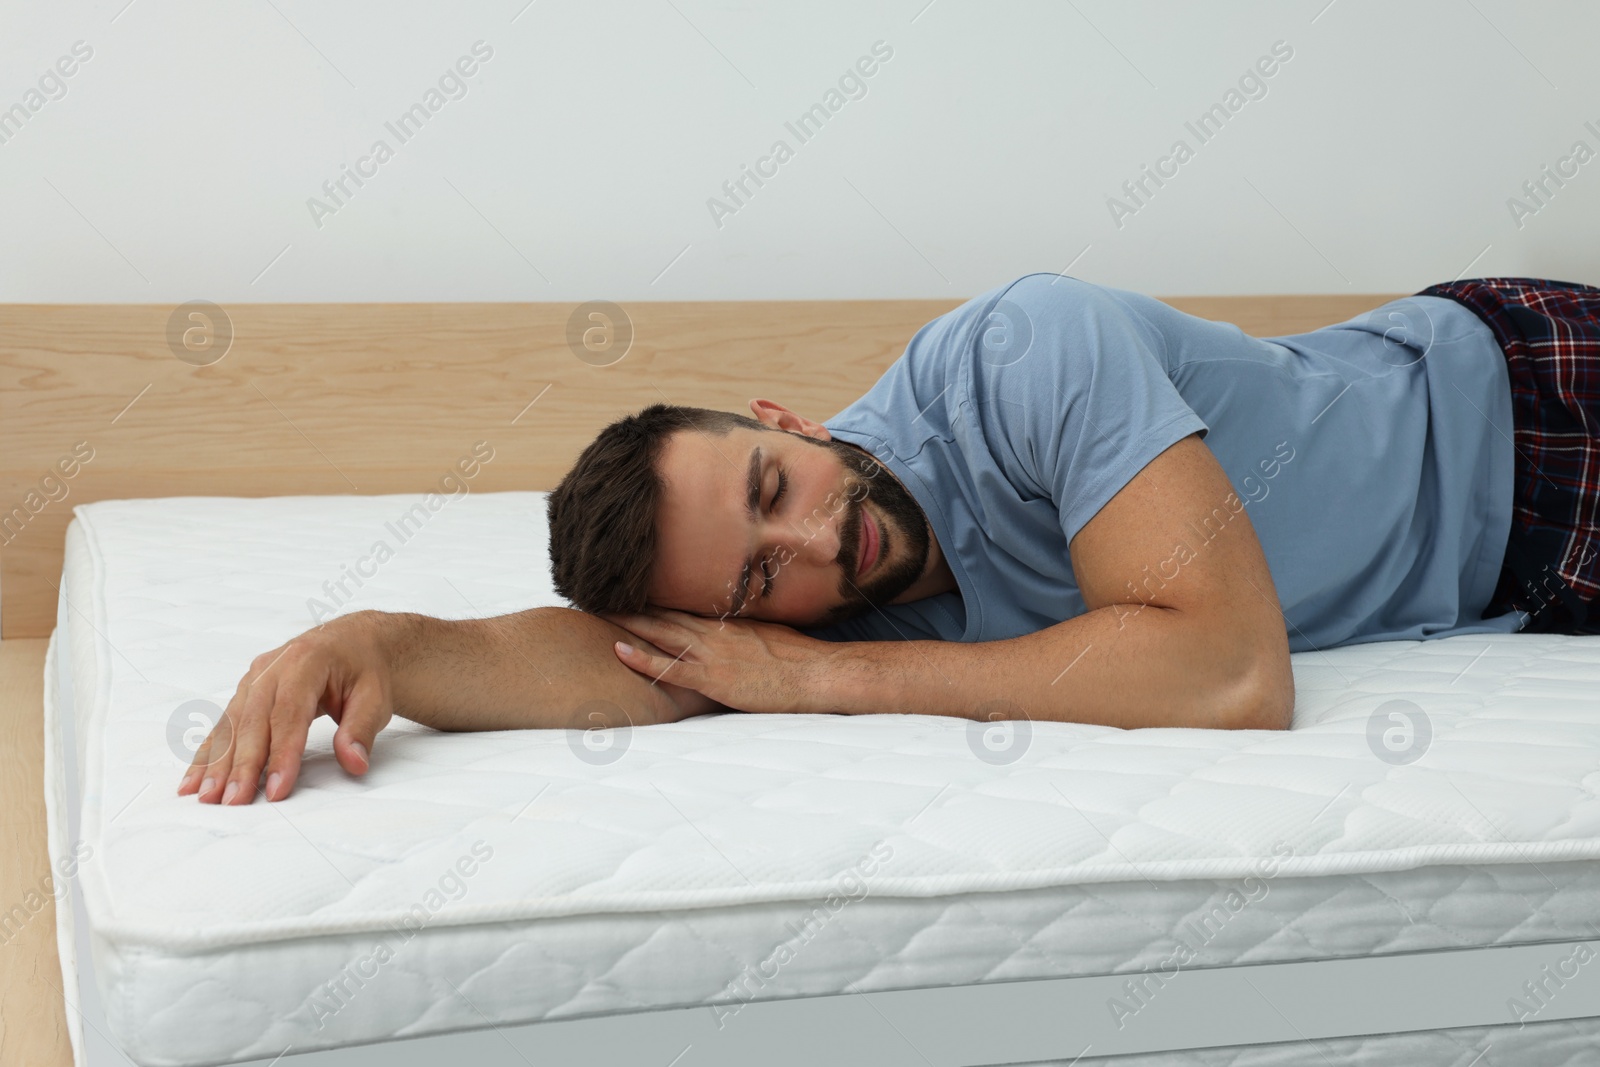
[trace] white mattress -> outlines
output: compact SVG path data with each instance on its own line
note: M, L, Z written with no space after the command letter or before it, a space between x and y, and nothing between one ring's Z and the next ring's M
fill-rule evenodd
M555 730L442 735L399 720L379 738L367 778L349 779L331 759L332 722L317 720L296 794L282 803L222 809L173 794L184 762L168 746L169 719L188 700L226 703L250 658L313 625L307 603L382 538L397 552L339 610L378 608L464 618L561 603L549 587L542 493L494 493L447 500L404 545L390 527L416 497L180 498L80 505L68 534L62 655L79 746L83 897L106 1024L134 1062L153 1066L224 1062L421 1034L690 1005L716 1005L725 1020L746 1000L1161 970L1183 940L1203 967L1594 938L1600 890L1600 637L1494 635L1355 646L1294 656L1299 704L1291 733L1127 730L1033 722L1025 753L1009 764L977 758L968 721L928 716L715 716L628 732L614 763L579 759L582 734ZM1425 756L1404 766L1376 758L1367 740L1370 716L1397 697L1424 708L1435 735ZM341 998L327 986L371 959L380 941L394 951ZM470 876L447 878L461 857L475 857ZM443 882L459 899L428 897ZM54 860L68 840L52 830Z

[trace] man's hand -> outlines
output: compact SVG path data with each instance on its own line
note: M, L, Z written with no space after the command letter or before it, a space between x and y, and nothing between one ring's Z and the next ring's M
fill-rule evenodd
M726 710L698 692L667 682L654 684L618 663L610 642L632 635L611 623L573 609L550 607L483 619L445 620L416 614L363 611L333 619L254 659L223 716L200 747L177 792L197 793L201 802L243 804L251 802L264 768L267 800L283 800L295 786L310 724L324 712L338 724L334 742L335 758L346 771L359 776L367 772L375 737L396 715L442 731L542 728L581 729L651 725ZM640 641L652 655L662 650Z
M689 689L725 707L746 712L828 712L840 710L826 705L831 686L825 684L832 661L832 643L805 636L787 625L732 618L712 619L672 610L652 610L645 614L601 615L642 640L632 646L619 641L614 647L621 662L651 680Z
M334 739L335 758L347 772L360 776L368 769L373 740L394 715L392 673L380 636L377 613L357 613L336 618L254 659L221 718L200 747L178 790L179 796L195 792L202 803L247 804L253 799L263 767L267 768L266 799L279 800L294 788L310 724L326 712L339 726Z

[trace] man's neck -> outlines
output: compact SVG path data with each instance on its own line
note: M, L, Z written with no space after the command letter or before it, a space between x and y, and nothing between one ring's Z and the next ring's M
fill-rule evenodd
M930 545L927 565L917 581L891 603L901 604L952 591L959 592L959 586L941 550L931 525L929 531Z

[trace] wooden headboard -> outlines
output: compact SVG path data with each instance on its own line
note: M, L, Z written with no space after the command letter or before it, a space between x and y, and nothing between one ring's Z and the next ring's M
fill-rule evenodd
M213 311L149 305L0 305L0 638L44 637L54 628L65 531L74 505L102 499L199 495L375 494L428 491L480 440L491 443L495 456L472 481L474 491L551 489L598 428L657 400L747 412L749 398L764 395L818 419L830 417L871 385L921 325L962 301L637 303L626 306L634 337L624 357L611 363L622 335L606 336L605 319L591 320L590 348L568 344L574 304L233 305L223 321ZM1228 321L1259 337L1300 332L1353 317L1399 295L1174 298L1167 302L1192 314ZM223 358L209 362L231 323L232 341Z

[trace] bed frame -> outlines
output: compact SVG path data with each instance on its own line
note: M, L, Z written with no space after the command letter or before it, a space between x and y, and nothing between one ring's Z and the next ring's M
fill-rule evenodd
M638 303L625 308L634 336L624 356L578 356L568 338L576 307L569 304L237 305L226 310L233 338L223 358L208 363L221 334L201 334L185 349L182 330L217 328L166 305L0 305L0 639L0 798L9 813L0 852L0 903L19 901L47 869L42 776L42 687L46 641L56 622L64 536L73 505L104 499L198 495L258 496L425 492L475 440L491 440L497 457L474 485L483 491L551 489L592 434L610 420L657 400L744 411L751 396L767 396L819 419L833 415L871 385L921 325L961 301ZM64 1067L71 1064L53 919L40 915L0 955L0 1055L8 1062ZM1172 298L1181 311L1231 322L1260 337L1296 333L1353 317L1402 294ZM996 1016L1020 1010L1025 1000L1014 995ZM915 1026L948 1026L936 1010ZM834 1027L822 1012L810 1026ZM600 1029L628 1030L614 1019Z

